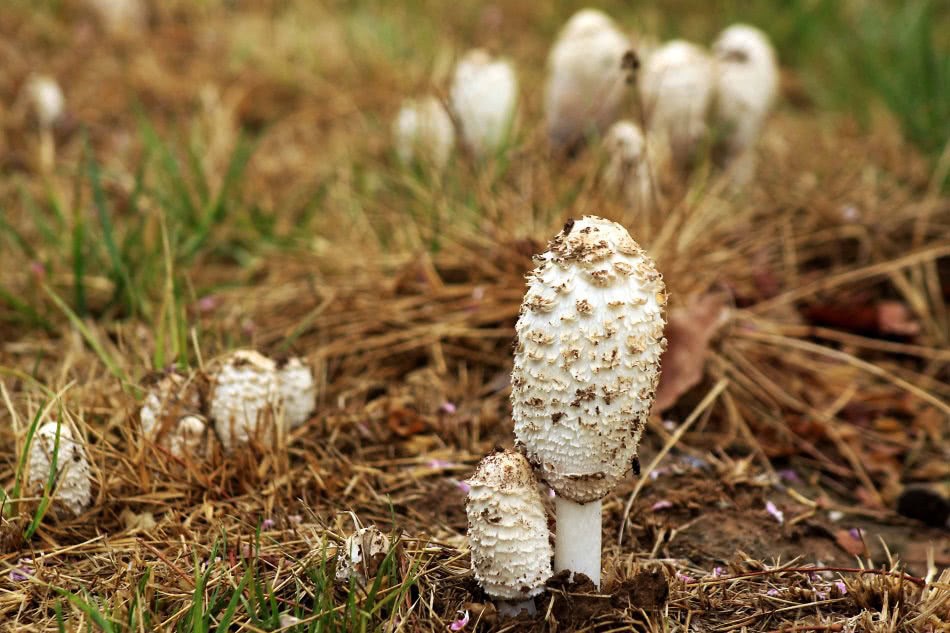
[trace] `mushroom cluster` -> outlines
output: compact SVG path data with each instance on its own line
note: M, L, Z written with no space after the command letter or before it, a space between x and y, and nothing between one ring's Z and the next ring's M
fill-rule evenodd
M206 419L213 423L214 433L226 451L232 451L253 438L267 444L275 434L298 427L307 421L315 408L316 390L312 369L298 357L279 363L253 350L237 350L212 363L209 376L188 378L174 371L164 374L149 390L141 407L139 417L144 435L178 457L199 457L206 454L211 436Z
M554 489L556 518L554 570L582 573L600 585L601 501L636 466L638 444L652 406L659 377L660 356L665 348L664 327L665 285L652 260L620 224L591 215L568 223L535 260L538 265L528 276L528 286L516 327L517 339L511 383L512 412L517 452L496 453L482 460L472 480L467 506L473 570L488 594L504 600L534 596L550 571L546 521L537 488L539 479ZM522 540L519 551L530 555L515 561L511 557L515 535ZM515 591L511 589L511 580L525 583Z

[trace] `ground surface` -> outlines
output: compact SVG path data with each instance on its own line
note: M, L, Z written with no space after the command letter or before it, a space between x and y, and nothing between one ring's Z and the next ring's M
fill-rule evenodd
M830 79L807 53L811 14L757 7L747 19L768 15L785 62L782 103L764 134L757 178L741 192L731 192L717 171L703 166L686 185L668 177L660 209L634 215L597 177L602 157L592 148L570 163L547 158L539 105L546 48L571 9L470 3L169 2L154 4L145 22L112 33L82 2L12 3L0 13L0 397L0 485L12 493L29 423L38 416L71 418L89 439L96 504L78 519L45 516L30 539L22 538L37 512L29 490L4 505L0 543L0 629L5 630L314 630L444 630L469 613L462 630L839 631L937 631L950 625L948 530L897 514L899 499L915 485L947 497L950 381L950 202L946 197L947 154L903 139L915 132L869 94L865 123L814 86ZM483 454L512 442L508 388L513 332L531 259L568 219L588 212L622 221L657 260L672 295L662 401L641 446L642 479L625 482L604 501L605 584L600 594L555 578L531 620L501 620L469 572L463 482ZM252 446L232 456L179 461L142 438L136 415L148 376L171 365L198 374L216 357L238 347L305 355L319 378L318 408L311 420L273 448ZM491 47L516 61L523 86L516 138L504 159L481 165L461 152L442 176L399 166L390 147L389 122L403 97L444 88L454 59L473 44ZM350 588L332 582L336 546L359 522L401 536L373 583ZM660 36L682 34L708 42L737 9L725 2L717 14L683 2L665 11L611 7L624 26ZM36 121L21 91L34 71L56 76L66 94L66 116L55 128L55 162L41 165ZM946 139L945 119L925 136Z

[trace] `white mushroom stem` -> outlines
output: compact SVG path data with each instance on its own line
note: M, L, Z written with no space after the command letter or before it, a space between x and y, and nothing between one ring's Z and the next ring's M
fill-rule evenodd
M583 504L576 503L559 495L555 497L556 523L554 558L554 569L555 573L568 569L573 574L581 573L585 575L599 588L601 577L602 504L600 499Z

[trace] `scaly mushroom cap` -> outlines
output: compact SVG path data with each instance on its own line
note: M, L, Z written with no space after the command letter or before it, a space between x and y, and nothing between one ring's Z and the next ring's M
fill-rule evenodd
M552 552L546 514L530 464L522 455L513 451L504 451L487 456L480 462L474 475L468 482L470 489L467 502L468 532L471 547L472 567L476 578L486 593L495 598L505 600L522 600L542 593L544 584L552 575L551 560Z
M176 372L169 372L161 377L149 390L140 410L140 421L144 435L149 439L169 449L172 454L181 457L201 454L206 444L206 425L200 416L201 408L200 394L197 383Z
M636 244L621 225L592 215L575 222L569 222L536 260L539 265L528 275L528 287L516 327L517 339L511 390L516 440L532 464L539 469L542 477L558 494L579 504L603 498L629 471L653 401L659 378L659 358L665 346L663 308L667 298L664 283L651 258Z
M256 436L265 441L269 438L275 408L279 400L279 389L276 363L255 351L241 350L234 352L224 359L213 376L210 400L210 415L215 424L215 428L225 450L230 450Z
M624 55L631 50L631 43L606 14L592 9L584 9L573 16L562 30L549 55L548 62L548 76L545 89L545 110L549 140L556 148L566 148L581 140L585 134L592 129L602 133L617 117L626 89L626 74L622 66Z
M29 469L29 485L35 495L40 496L49 478L56 441L57 426L60 428L58 449L56 453L56 468L58 472L51 491L53 499L52 507L54 512L77 516L92 504L92 485L90 465L82 441L75 439L72 431L66 423L48 422L39 428L36 432L30 448Z
M315 408L316 390L312 369L300 359L293 357L278 367L278 379L280 396L283 406L284 418L289 428L295 428L303 424L309 419Z
M750 26L740 24L729 27L720 34L713 46L716 63L716 121L728 136L727 142L731 151L737 152L755 143L766 115L775 99L778 88L778 70L775 52L766 35L760 30Z
M691 160L707 129L705 120L713 94L715 79L712 60L702 48L682 40L674 40L658 48L645 62L639 77L639 86L649 132L662 137L667 141L676 163L683 167Z
M648 207L652 201L653 181L654 181L652 165L658 158L653 152L647 152L647 143L639 126L631 121L623 120L617 122L608 130L603 143L608 159L604 172L604 181L608 187L622 190L635 211Z
M430 163L437 168L445 167L454 145L455 139L454 127L451 118L440 101L431 95L418 100L405 100L393 124L393 132L397 154L403 163L410 163L415 159Z
M336 581L347 582L352 578L356 578L359 583L364 584L376 577L379 567L387 555L391 545L389 537L374 526L370 526L359 529L347 538L343 545L339 548L337 556Z
M450 104L459 122L464 140L477 156L484 157L497 152L506 141L511 130L517 103L518 84L514 69L509 62L499 59L495 60L484 50L476 49L467 53L456 66L450 91Z

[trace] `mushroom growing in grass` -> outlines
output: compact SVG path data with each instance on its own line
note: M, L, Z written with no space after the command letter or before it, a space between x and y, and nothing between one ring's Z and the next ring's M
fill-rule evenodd
M518 446L556 494L555 572L566 570L585 574L599 587L601 548L601 501L630 471L637 460L637 445L649 414L659 378L659 360L666 343L663 336L666 295L664 283L652 260L619 223L588 215L578 221L569 221L543 254L536 257L537 267L529 274L527 290L516 327L517 341L511 382L514 426Z
M778 69L774 50L767 36L756 27L740 24L729 27L721 33L713 45L716 67L715 101L714 116L717 127L722 135L723 157L725 163L736 163L736 181L742 183L751 179L754 163L752 149L759 137L765 120L775 100L778 88Z
M315 409L316 389L312 368L299 358L293 357L287 360L277 363L277 374L279 395L283 410L283 419L289 428L297 428L308 420Z
M706 118L712 97L715 78L712 60L703 49L696 45L682 40L675 40L665 44L652 53L645 62L639 77L639 86L642 105L647 124L647 134L667 144L675 165L682 171L690 166L706 136L707 129Z
M616 26L609 16L599 10L583 9L573 15L563 28L548 57L548 75L545 88L545 113L548 139L555 151L570 150L590 132L602 134L617 118L627 87L623 59L631 49L630 41Z
M544 591L544 583L552 576L550 535L545 510L531 466L522 454L507 450L486 456L479 464L473 477L467 481L470 488L466 507L472 566L476 579L487 594L500 601L499 610L517 613L523 607L530 609L534 606L525 602Z
M455 142L455 133L452 120L442 103L432 95L416 100L406 100L399 111L393 124L393 132L397 155L403 163L410 164L415 160L442 170L448 161Z
M210 392L210 416L214 422L217 434L225 450L229 451L255 437L267 442L274 429L275 414L280 395L277 363L253 350L238 350L222 359L212 377Z
M388 554L391 546L391 539L375 526L360 527L344 541L338 550L335 578L340 582L347 582L354 578L359 584L364 585L373 580L376 576L382 563Z
M29 463L29 486L36 496L42 496L45 487L50 481L50 474L55 462L55 474L52 479L52 485L49 492L53 500L51 507L54 514L78 516L92 504L92 479L90 466L84 445L78 433L74 433L68 423L48 422L41 426L36 432L30 448Z
M508 61L494 58L482 49L475 49L467 53L456 65L450 91L450 104L459 124L464 142L477 157L486 158L498 153L508 141L513 125L516 106L518 85L514 69Z
M207 445L207 426L201 415L201 400L198 386L196 382L177 372L169 372L164 375L150 388L141 408L139 416L143 433L148 439L169 450L171 454L181 458L201 455Z
M623 120L612 125L604 138L604 149L608 160L604 173L604 180L608 187L619 190L634 212L649 211L652 207L654 200L654 179L652 167L653 155L648 150L646 140L639 126L631 121Z
M43 171L49 171L55 162L55 142L53 134L53 128L62 118L65 112L65 98L59 85L55 79L46 75L33 75L28 81L26 87L26 94L35 113L39 129L39 158L40 166Z

